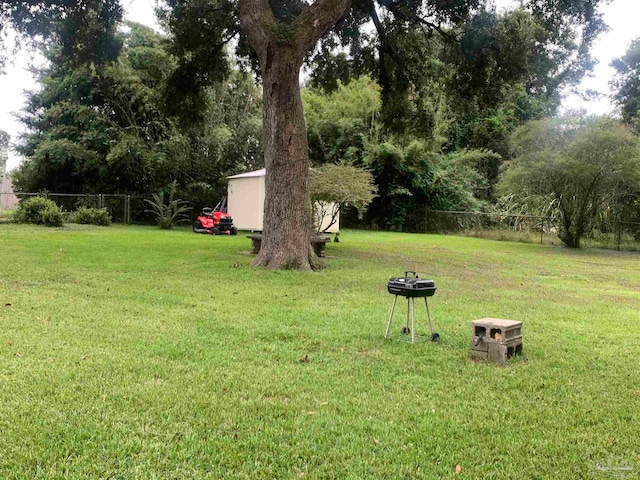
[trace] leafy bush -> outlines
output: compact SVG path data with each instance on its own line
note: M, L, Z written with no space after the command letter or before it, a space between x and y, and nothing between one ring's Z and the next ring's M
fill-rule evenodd
M21 223L43 224L51 227L62 226L64 223L63 214L58 205L51 200L43 197L32 197L22 201L19 205L14 218L16 222Z
M41 213L42 223L47 226L52 227L60 227L64 225L64 219L63 214L61 210L56 204L52 202L51 204L46 206L44 210L43 209Z
M174 198L177 187L177 182L175 181L170 184L168 203L164 204L164 192L157 194L153 194L153 200L145 199L145 202L151 206L151 210L144 211L152 213L156 216L156 220L161 229L172 229L177 222L189 220L185 213L190 209L186 206L187 202L183 200Z
M19 223L35 223L37 224L42 223L41 213L51 201L43 197L31 197L21 201L15 213L15 221Z
M88 208L83 206L83 207L78 208L73 217L75 223L103 226L107 226L111 225L111 218L106 208Z
M336 223L340 211L349 206L357 208L359 212L363 211L376 195L377 188L373 183L373 177L368 171L351 166L326 164L321 167L310 170L310 197L314 206L313 223L317 233L326 232Z

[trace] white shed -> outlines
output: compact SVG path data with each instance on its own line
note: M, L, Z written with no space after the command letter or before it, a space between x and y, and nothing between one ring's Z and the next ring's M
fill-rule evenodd
M265 188L265 168L255 171L241 174L228 177L228 199L227 212L233 217L234 225L240 230L263 231ZM329 228L328 232L335 233L339 231L339 215L336 223ZM323 220L323 227L327 225L331 220L328 214Z

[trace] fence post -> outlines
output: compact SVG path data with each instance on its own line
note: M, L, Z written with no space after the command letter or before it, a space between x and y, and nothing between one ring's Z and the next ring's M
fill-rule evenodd
M429 210L428 206L426 206L425 211L425 232L423 233L428 233L429 231Z
M543 244L544 226L544 217L541 217L541 245Z
M127 224L127 226L130 222L130 195L126 195L125 202L125 224Z

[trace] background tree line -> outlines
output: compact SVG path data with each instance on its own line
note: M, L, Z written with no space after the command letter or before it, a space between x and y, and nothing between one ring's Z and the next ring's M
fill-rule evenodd
M263 166L260 91L252 77L239 70L231 71L224 81L213 84L197 98L206 122L192 122L188 116L176 111L173 97L179 80L175 75L181 64L169 38L139 24L121 21L121 12L107 1L97 0L89 2L74 2L76 7L65 10L65 17L48 24L52 31L39 48L48 61L46 67L37 72L41 90L29 94L27 105L20 118L27 129L16 150L26 159L13 174L14 187L20 191L47 191L71 193L119 193L147 195L166 189L174 179L180 187L181 194L201 203L213 202L224 188L226 175Z
M556 115L563 90L574 88L593 64L588 48L604 26L593 2L574 1L559 9L536 1L502 14L476 1L476 15L463 15L462 3L459 18L442 26L427 25L402 3L388 5L393 14L381 15L366 2L356 2L352 15L339 21L307 58L308 77L303 94L310 162L316 166L335 162L371 170L378 193L362 220L346 217L347 221L377 228L411 230L424 209L491 210L506 195L526 204L525 189L498 187L501 171L522 154L517 132L526 124ZM168 32L162 36L141 25L122 23L117 1L92 0L58 18L46 17L52 33L40 47L50 62L39 74L42 90L32 94L22 118L27 130L19 150L27 159L13 177L20 190L151 194L176 181L183 197L209 203L224 191L225 176L264 166L260 78L254 75L257 60L243 35L232 57L225 45L239 31L229 27L235 6L222 3L168 1L159 13ZM634 45L615 65L619 72L617 100L623 105L624 120L633 126L637 112L637 62ZM295 2L271 5L285 17L294 15ZM372 33L357 27L370 17L375 28Z

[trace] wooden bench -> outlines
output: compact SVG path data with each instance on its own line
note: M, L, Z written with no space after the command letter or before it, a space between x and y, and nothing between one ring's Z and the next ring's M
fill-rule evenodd
M330 241L330 237L321 235L311 235L311 245L313 249L315 254L319 257L325 257L325 251L326 243ZM251 253L255 254L259 253L261 247L262 235L260 234L250 234L245 237L251 240L252 249Z

